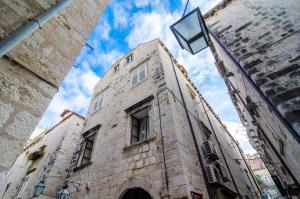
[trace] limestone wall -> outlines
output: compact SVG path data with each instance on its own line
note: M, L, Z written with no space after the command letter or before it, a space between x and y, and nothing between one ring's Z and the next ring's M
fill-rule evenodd
M225 1L208 13L205 17L208 26L251 77L259 88L296 131L298 135L292 135L284 126L272 110L268 106L237 68L234 64L216 42L213 38L212 40L215 49L214 54L217 60L217 66L228 87L234 103L244 124L247 128L252 143L259 151L274 175L278 175L289 184L294 184L287 171L281 163L274 151L261 133L256 131L258 126L263 130L278 153L298 181L300 180L299 166L300 162L300 144L295 138L299 135L299 109L300 105L299 100L299 55L300 53L299 32L298 28L300 20L298 1L289 0L284 2L275 0L273 1L254 1L234 0L232 1ZM248 95L257 106L256 111L251 113L244 103ZM283 154L280 153L280 142L283 142Z
M100 198L115 199L120 198L129 188L140 187L147 191L154 198L167 198L167 194L172 198L191 198L191 191L202 194L204 198L208 198L201 168L196 153L196 149L192 139L173 70L170 57L167 50L159 40L155 40L139 45L112 66L119 64L119 69L116 73L112 67L95 87L94 96L91 101L89 110L82 134L95 126L100 125L97 135L90 164L82 168L75 169L69 180L81 183L80 191L71 188L72 198ZM137 144L130 145L130 114L125 110L152 95L151 101L147 102L149 106L150 134L147 140ZM193 86L183 74L176 62L175 68L191 115L193 128L195 128L196 136L200 148L203 141L203 134L199 126L199 121L208 122L202 114L199 119L195 112L203 113L198 104L194 106L186 85ZM230 165L234 170L236 181L244 180L245 184L239 183L240 192L244 195L252 196L249 192L255 191L244 172L245 164L240 166L234 161L230 161ZM222 143L226 152L234 157L240 158L235 148L229 148L230 138L224 128L215 115L208 113L216 127L217 135L222 137ZM147 79L134 86L131 85L131 71L143 62L147 63ZM104 95L102 108L93 114L93 109L96 97L100 92ZM127 65L125 59L132 52L134 62ZM225 185L228 189L235 191L231 182ZM250 190L245 188L248 183Z
M12 165L22 148L23 144L33 130L69 70L85 43L87 38L93 27L103 12L109 0L74 0L67 8L57 15L0 59L0 147L0 152L7 155L0 158L0 175L5 175L5 173ZM9 36L26 23L57 3L57 1L50 1L46 0L36 1L8 1L0 0L0 41Z
M70 166L71 159L74 151L74 146L78 141L84 119L72 113L64 119L57 125L51 129L47 130L37 137L26 146L9 172L1 188L0 193L3 198L16 198L18 192L21 192L18 198L31 198L33 193L33 187L41 181L44 176L46 187L44 191L45 196L41 196L41 198L49 198L57 193L58 189L62 186L67 176L67 171ZM44 155L40 158L36 160L29 160L28 158L31 153L38 150L41 146L45 146ZM23 191L19 190L22 186L23 182L26 177L28 177L27 184L26 182Z

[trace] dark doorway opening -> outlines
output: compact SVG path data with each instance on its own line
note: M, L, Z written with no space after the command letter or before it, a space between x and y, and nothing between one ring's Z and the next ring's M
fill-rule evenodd
M141 188L132 188L134 189L129 189L124 195L121 199L151 199L151 198L150 194L143 189Z

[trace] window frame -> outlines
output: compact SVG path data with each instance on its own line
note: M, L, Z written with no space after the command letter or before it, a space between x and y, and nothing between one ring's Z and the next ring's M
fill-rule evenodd
M95 146L96 142L97 134L99 130L100 126L101 125L98 125L94 127L86 132L82 134L82 140L81 142L79 151L77 152L78 154L77 161L76 161L74 170L81 168L83 168L91 164L92 163L91 159L92 159ZM90 152L90 157L85 157L85 154L87 150L88 149ZM87 149L88 141L89 142L93 143L92 144L91 148L88 148ZM83 162L84 158L85 159L89 159L84 163ZM93 138L93 140L89 140L92 136Z
M115 74L116 73L120 70L120 64L115 64L117 65L113 66L113 70Z
M130 54L126 57L126 64L128 64L132 63L133 59L133 54L132 53Z
M142 63L133 70L131 72L131 86L134 86L147 79L148 73L148 66L146 62L144 62ZM140 75L141 73L141 71L143 71L144 69L144 77L142 80ZM136 75L137 79L135 83L133 83L133 79Z
M94 97L94 102L91 108L92 108L91 112L92 114L97 112L98 111L103 107L104 99L104 92L101 92L101 93ZM101 101L101 105L99 105L100 99Z
M130 130L130 145L133 145L137 143L142 142L148 139L150 135L150 123L149 108L147 105L145 108L138 110L131 114L130 115L131 119ZM140 136L142 135L141 132L142 132L141 127L143 119L144 120L146 120L146 130L145 137L143 138ZM134 114L136 114L142 111L146 111L145 110L147 111L147 115L142 117L143 118L139 118L141 119L135 117ZM138 122L137 127L137 135L133 136L133 121L136 120ZM137 141L133 142L133 137L136 137Z
M282 156L285 156L285 148L284 150L285 146L284 141L281 139L279 139L278 142L279 147L279 151Z

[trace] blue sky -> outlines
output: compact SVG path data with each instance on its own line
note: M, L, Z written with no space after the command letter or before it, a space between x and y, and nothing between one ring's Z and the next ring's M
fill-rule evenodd
M81 52L74 64L76 68L72 67L69 73L64 80L58 92L51 102L40 122L38 126L49 128L59 121L59 114L66 108L74 111L84 116L86 114L90 99L92 95L94 86L101 78L109 67L126 53L140 43L151 40L155 38L160 38L180 63L183 64L188 71L190 77L196 85L201 93L207 100L228 128L246 151L251 151L252 149L247 141L245 129L241 126L236 112L227 93L227 90L215 67L213 57L208 48L194 56L181 49L172 34L169 27L182 16L186 0L166 0L162 1L158 0L111 0L111 1L86 42L95 49L93 50L86 46L82 48ZM222 0L190 0L187 12L199 6L203 14Z

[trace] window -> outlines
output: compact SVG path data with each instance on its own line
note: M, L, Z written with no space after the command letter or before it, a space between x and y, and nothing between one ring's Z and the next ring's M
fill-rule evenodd
M75 153L75 157L77 157L77 162L76 167L82 167L90 164L91 162L92 153L94 145L96 134L99 128L99 126L96 126L82 135L83 136L81 146L80 144L80 149L76 155Z
M149 132L149 121L148 108L146 108L142 110L135 113L131 115L131 144L133 144L147 139Z
M117 64L117 65L113 67L114 71L114 73L118 72L119 70L119 64Z
M92 113L95 113L96 112L102 107L104 95L103 93L99 94L94 100L95 101L93 106Z
M126 63L128 64L132 62L133 60L133 55L131 53L126 59Z
M196 97L196 93L191 89L189 85L187 85L188 90L192 99L194 100Z
M284 148L284 143L282 139L279 139L279 150L281 155L284 156L285 153Z
M131 79L132 85L138 84L137 83L142 81L142 80L146 79L147 75L147 65L148 64L144 63L142 64L137 68L132 71L131 75Z

